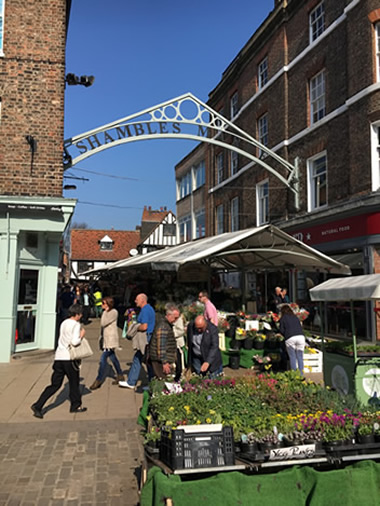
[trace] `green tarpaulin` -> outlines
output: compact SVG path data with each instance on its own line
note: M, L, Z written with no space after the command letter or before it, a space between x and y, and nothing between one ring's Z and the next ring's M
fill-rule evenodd
M320 471L308 466L293 466L276 473L266 474L247 474L240 472L221 472L210 477L194 479L190 479L191 475L182 478L177 475L165 475L159 467L154 467L149 470L147 481L144 486L141 493L141 506L161 506L165 504L165 498L171 498L174 506L191 506L202 504L209 506L251 506L334 506L338 505L351 506L380 506L380 464L367 460L343 468L326 471Z

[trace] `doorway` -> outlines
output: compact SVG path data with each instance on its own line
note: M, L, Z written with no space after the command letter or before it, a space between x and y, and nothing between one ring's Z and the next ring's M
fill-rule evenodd
M38 268L21 268L19 276L19 285L17 307L17 316L15 338L15 352L36 348L36 332L38 320L38 299L40 271Z

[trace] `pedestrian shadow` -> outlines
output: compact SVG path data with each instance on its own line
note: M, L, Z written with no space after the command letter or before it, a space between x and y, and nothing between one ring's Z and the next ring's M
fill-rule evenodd
M46 413L55 408L56 408L61 405L65 402L68 401L70 402L69 397L69 384L67 381L64 385L64 387L59 393L56 397L53 402L46 406L43 410L44 413ZM82 397L89 394L92 394L92 391L83 384L80 384L79 387L80 388ZM83 381L84 377L83 379L81 376L80 381Z

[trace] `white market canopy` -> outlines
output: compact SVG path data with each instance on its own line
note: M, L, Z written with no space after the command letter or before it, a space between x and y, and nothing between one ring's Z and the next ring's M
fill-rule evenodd
M116 262L101 269L88 271L92 273L101 271L125 270L136 267L148 266L153 270L177 271L186 264L199 264L231 270L252 269L258 270L299 269L304 269L308 271L325 270L337 274L350 274L351 272L348 266L336 261L316 250L306 245L273 225L266 225L261 227L253 228L222 234L188 242L172 247L137 256Z
M310 296L312 301L346 301L353 300L357 301L361 300L380 299L380 274L370 274L343 278L331 279L309 290Z

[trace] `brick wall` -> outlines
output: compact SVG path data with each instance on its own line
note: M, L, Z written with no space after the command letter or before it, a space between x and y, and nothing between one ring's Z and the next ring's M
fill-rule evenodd
M66 0L7 0L5 4L4 27L4 56L0 58L0 95L2 105L0 123L0 194L26 196L62 196L62 182L63 172L62 157L64 125L65 32L66 28ZM31 135L37 142L37 150L33 157L25 135Z

